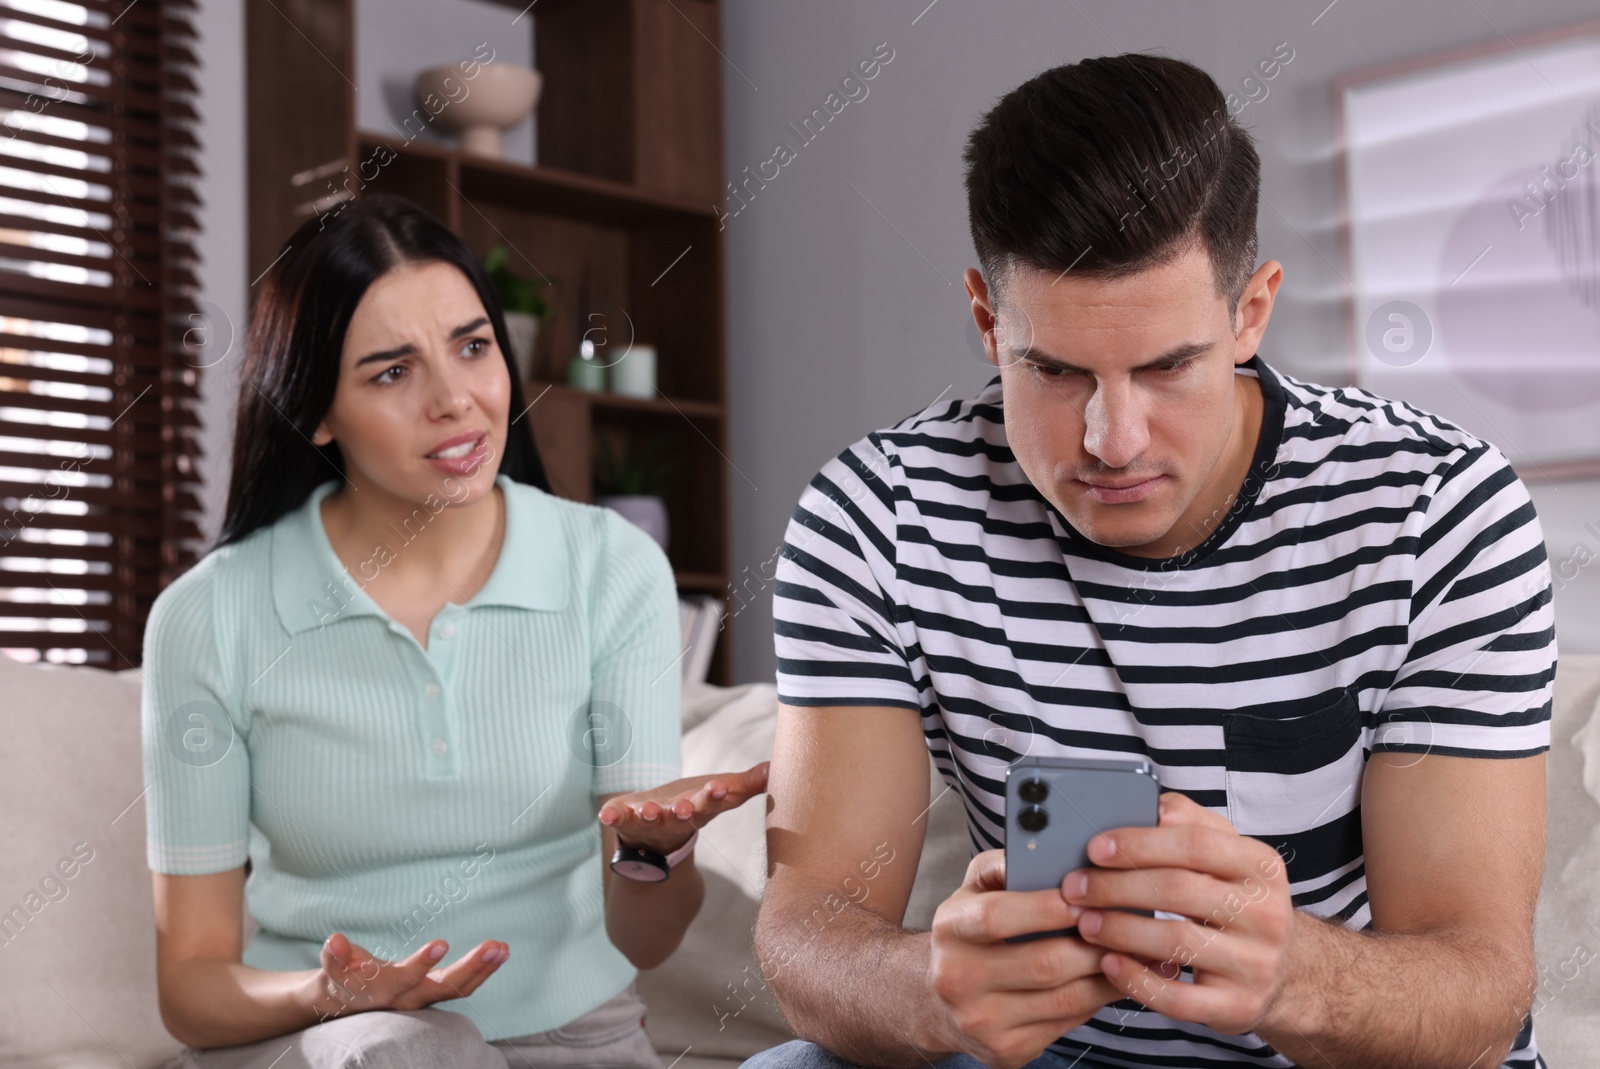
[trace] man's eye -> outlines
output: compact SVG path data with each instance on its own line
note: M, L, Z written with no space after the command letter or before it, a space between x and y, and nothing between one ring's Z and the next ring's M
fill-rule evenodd
M1167 375L1176 375L1190 368L1194 363L1194 358L1190 358L1174 364L1164 365L1158 369L1159 373Z
M1057 378L1065 373L1063 369L1055 368L1035 363L1030 363L1029 366L1033 371L1041 376L1049 378Z

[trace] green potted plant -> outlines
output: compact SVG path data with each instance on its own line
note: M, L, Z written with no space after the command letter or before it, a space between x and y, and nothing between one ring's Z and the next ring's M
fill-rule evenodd
M494 247L484 260L484 267L503 312L513 358L521 380L525 381L532 377L532 364L539 323L553 318L554 308L539 291L551 282L544 278L527 278L510 270L507 244L501 243Z
M659 435L641 448L635 448L631 436L624 436L620 449L614 447L611 435L602 434L598 436L596 459L593 476L597 504L614 509L651 535L665 551L668 544L669 531L665 499L671 475L671 463L665 459L665 439Z

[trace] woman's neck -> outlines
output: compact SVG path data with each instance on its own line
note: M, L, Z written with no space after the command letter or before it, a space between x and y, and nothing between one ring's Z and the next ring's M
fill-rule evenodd
M469 504L451 505L440 495L431 495L424 503L397 496L364 479L344 485L321 501L321 519L329 541L336 554L361 585L400 590L441 586L446 600L465 602L486 582L497 561L504 536L505 506L503 493L497 484Z

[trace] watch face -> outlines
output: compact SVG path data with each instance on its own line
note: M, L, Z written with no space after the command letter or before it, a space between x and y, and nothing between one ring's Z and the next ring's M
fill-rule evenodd
M634 859L624 859L611 861L612 870L622 876L631 880L646 882L658 882L666 879L669 874L668 870L650 862Z

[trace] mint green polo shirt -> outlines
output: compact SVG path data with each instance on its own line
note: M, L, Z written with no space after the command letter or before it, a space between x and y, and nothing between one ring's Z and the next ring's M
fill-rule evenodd
M321 524L320 501L340 483L323 482L300 508L235 544L213 551L159 595L147 622L141 716L150 868L165 874L208 874L253 864L244 889L259 930L242 954L245 964L270 971L316 968L323 940L336 930L380 957L397 961L436 937L449 941L448 964L486 938L508 942L511 956L471 996L435 1004L469 1016L489 1041L557 1028L622 991L636 972L605 935L597 794L654 787L679 776L680 642L675 578L663 552L649 536L610 509L569 501L499 475L507 512L502 549L488 581L466 604L448 603L431 623L426 650L361 588L429 529L433 505L419 509L351 571L336 556Z

